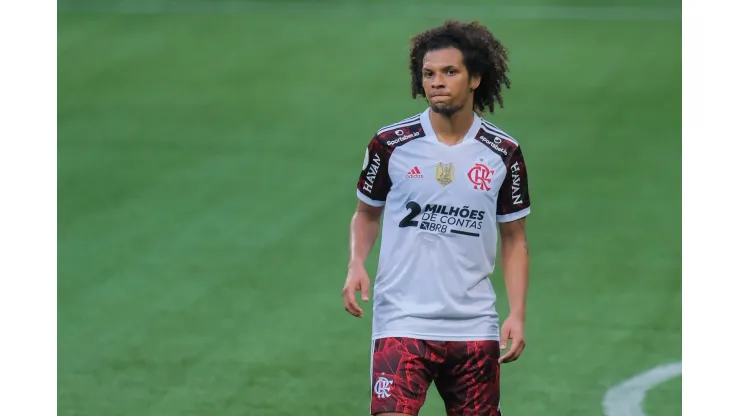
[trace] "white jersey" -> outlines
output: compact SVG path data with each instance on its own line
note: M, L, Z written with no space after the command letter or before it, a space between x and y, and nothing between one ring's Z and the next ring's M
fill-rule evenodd
M362 171L357 184L357 197L371 206L384 206L379 263L373 291L373 339L395 336L444 341L465 340L499 340L499 318L495 308L496 294L489 278L494 269L497 250L497 223L517 220L529 214L530 206L526 168L519 143L495 126L478 116L460 144L449 146L439 141L431 127L428 108L423 113L378 130L367 147Z

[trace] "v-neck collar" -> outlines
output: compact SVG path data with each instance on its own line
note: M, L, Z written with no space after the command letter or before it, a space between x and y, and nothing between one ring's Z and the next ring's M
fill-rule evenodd
M433 140L444 146L453 147L461 144L469 140L474 139L476 134L481 127L481 119L478 114L474 113L474 118L473 122L471 126L465 135L462 141L455 145L449 145L440 141L437 135L432 126L430 118L430 113L431 109L427 108L421 115L420 119L424 131L428 132L427 136L433 136Z

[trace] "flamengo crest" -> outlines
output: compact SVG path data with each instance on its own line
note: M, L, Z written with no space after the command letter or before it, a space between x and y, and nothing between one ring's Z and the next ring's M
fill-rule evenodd
M390 391L393 381L385 377L381 376L377 380L374 386L374 392L378 398L386 398L390 397Z
M488 168L485 164L480 163L476 163L468 172L467 176L470 181L474 184L474 189L489 191L491 188L489 185L492 180L491 176L494 172L493 170Z

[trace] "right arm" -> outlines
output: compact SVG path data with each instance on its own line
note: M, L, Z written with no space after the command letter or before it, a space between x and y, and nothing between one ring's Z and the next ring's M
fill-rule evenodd
M350 223L350 255L349 268L358 267L365 267L365 263L370 252L376 241L380 231L380 221L383 210L383 206L379 207L372 206L358 200L358 205Z
M380 229L380 220L384 207L375 207L360 201L350 223L350 256L346 281L342 292L346 311L355 316L362 317L364 312L356 301L355 294L359 289L363 301L369 301L369 294L370 280L365 267L365 262L377 239Z
M363 311L358 304L355 296L357 291L361 292L363 301L369 301L369 294L370 280L365 267L365 262L377 239L380 231L380 224L386 198L390 190L391 183L388 171L389 151L375 135L367 147L365 153L365 158L357 185L358 204L350 223L349 259L348 272L342 294L346 311L357 317L363 317Z

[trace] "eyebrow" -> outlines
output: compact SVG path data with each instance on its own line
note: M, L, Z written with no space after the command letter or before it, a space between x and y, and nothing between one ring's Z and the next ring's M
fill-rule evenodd
M458 69L457 66L453 65L448 65L444 67L443 66L442 70L457 69ZM425 66L421 69L424 70L433 70L428 67Z

